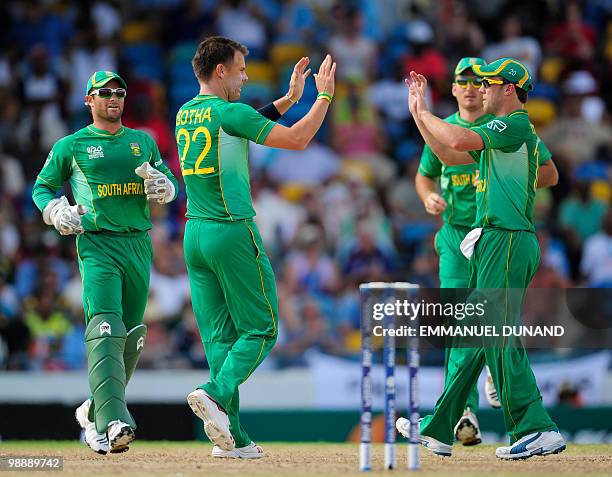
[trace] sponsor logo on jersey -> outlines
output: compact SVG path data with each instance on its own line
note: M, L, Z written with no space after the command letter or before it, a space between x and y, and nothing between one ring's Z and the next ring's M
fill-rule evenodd
M106 333L106 334L111 335L111 326L109 323L105 322L103 322L99 327L99 334L102 335Z
M126 183L98 184L97 189L98 197L100 198L116 196L139 195L144 195L143 182L130 182Z
M141 148L139 144L137 143L130 143L130 147L134 156L141 156L142 154Z
M489 122L486 125L487 128L497 132L503 132L507 127L507 126L503 121L499 120L493 120Z
M137 341L137 346L136 344L137 351L142 350L144 347L144 337L140 337Z
M154 167L159 167L162 163L163 162L162 159L160 159L154 163Z
M102 146L89 146L87 147L87 151L90 160L93 159L101 158L105 157L104 152Z

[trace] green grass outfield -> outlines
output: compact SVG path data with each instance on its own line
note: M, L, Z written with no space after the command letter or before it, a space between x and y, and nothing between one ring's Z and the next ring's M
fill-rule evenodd
M210 457L212 447L209 443L164 441L136 441L128 453L103 456L93 453L81 443L66 441L5 441L0 444L0 456L62 456L64 460L64 470L59 472L1 472L2 477L9 475L21 476L30 475L75 476L94 475L98 477L139 476L148 477L167 476L180 477L208 475L301 477L306 476L358 476L364 474L357 471L358 461L358 444L298 443L262 443L267 455L264 459L249 461L245 460L217 459ZM439 457L421 449L422 468L416 475L406 470L406 446L398 443L398 456L399 470L393 474L444 477L473 476L523 477L560 476L609 476L612 468L612 445L569 445L566 451L558 455L532 458L524 461L501 461L494 456L495 445L483 445L472 448L454 446L452 458ZM391 475L382 471L382 445L374 445L374 471L367 475Z

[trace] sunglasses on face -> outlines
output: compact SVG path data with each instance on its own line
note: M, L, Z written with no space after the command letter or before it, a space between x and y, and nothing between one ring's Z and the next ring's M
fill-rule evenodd
M510 82L502 80L488 79L484 79L483 78L482 83L486 90L487 89L492 85L496 85L511 84Z
M95 90L91 91L90 95L97 95L101 98L106 99L110 99L114 93L118 99L122 99L126 97L127 91L123 88L102 88Z
M467 89L468 85L471 85L473 88L478 89L482 86L483 82L484 81L480 78L457 78L456 77L455 82L458 86L462 88Z

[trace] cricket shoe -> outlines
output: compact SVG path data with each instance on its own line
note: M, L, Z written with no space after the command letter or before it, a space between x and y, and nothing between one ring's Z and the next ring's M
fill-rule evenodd
M119 420L116 420L109 423L107 433L111 453L121 453L129 450L129 445L135 438L134 430L127 424Z
M479 424L476 415L468 408L466 408L463 415L454 428L454 437L465 446L472 446L480 444L482 440L481 434L479 428Z
M250 459L256 459L264 457L265 454L262 448L258 445L252 442L250 444L244 447L237 448L237 447L229 451L226 451L222 449L217 445L214 446L211 454L213 457L222 458Z
M452 453L452 447L437 440L431 437L422 435L419 434L418 438L421 445L436 454L441 456L450 457ZM399 417L396 422L396 427L400 434L409 439L409 432L410 424L409 420L403 417ZM419 421L419 428L420 426L420 419Z
M561 434L557 431L545 431L530 434L520 439L511 446L498 447L496 450L496 456L501 459L526 459L538 455L546 455L559 453L566 449L566 444Z
M229 426L230 426L227 414L218 403L214 400L204 391L200 389L197 389L187 396L187 401L192 410L204 423L204 430L211 441L224 451L230 451L234 449L234 439L230 432Z
M80 426L84 431L84 442L95 452L104 455L109 452L109 444L107 435L98 433L96 429L95 424L88 419L89 409L92 401L88 399L76 409L75 414L76 419Z

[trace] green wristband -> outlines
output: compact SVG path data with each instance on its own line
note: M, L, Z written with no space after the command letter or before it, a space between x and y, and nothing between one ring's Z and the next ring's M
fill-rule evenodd
M333 98L329 93L324 92L320 92L317 96L317 99L324 99L331 103Z

